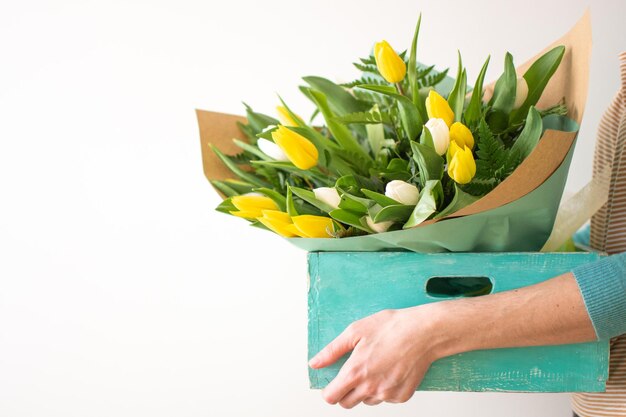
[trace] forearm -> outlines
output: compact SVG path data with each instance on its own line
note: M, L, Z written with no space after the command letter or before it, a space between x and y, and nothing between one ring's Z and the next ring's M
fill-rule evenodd
M522 346L561 344L576 343L597 340L594 328L588 314L576 280L570 272L547 281L520 289L479 297L444 301L432 306L436 324L433 345L434 355L438 358L473 350Z

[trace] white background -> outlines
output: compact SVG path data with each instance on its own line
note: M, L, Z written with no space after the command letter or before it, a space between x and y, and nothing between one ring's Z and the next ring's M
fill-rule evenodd
M398 49L408 48L419 10L424 13L419 49L420 61L455 67L457 47L463 54L472 83L486 54L493 55L488 80L498 76L505 50L510 50L520 64L566 31L582 16L588 2L578 0L505 2L485 1L250 1L0 1L0 416L337 416L348 412L322 402L319 392L308 390L306 364L306 254L268 233L247 227L242 220L213 212L219 198L203 177L194 108L240 113L242 99L262 111L272 113L279 92L296 111L307 116L311 108L296 90L301 75L317 74L345 82L358 74L349 64L383 37ZM626 2L604 0L592 4L594 44L589 100L567 189L575 191L589 179L596 126L600 116L618 88L618 54L626 45ZM354 416L569 416L569 395L417 393L409 404L352 410Z

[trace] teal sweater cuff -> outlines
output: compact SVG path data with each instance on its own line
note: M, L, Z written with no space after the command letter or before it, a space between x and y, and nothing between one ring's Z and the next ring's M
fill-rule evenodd
M626 252L618 255L610 256L599 261L587 264L574 268L572 272L579 286L586 308L599 340L606 339L626 333Z

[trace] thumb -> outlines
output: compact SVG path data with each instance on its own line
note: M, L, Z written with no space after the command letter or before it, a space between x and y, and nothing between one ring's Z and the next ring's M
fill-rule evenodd
M354 330L354 326L351 325L309 361L309 366L315 369L324 368L334 363L344 355L354 349L360 338Z

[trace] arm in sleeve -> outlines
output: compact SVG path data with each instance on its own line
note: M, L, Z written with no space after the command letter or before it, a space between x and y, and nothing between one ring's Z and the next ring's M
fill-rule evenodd
M626 253L610 256L599 261L576 267L572 271L581 292L585 305L598 339L606 339L626 333Z

